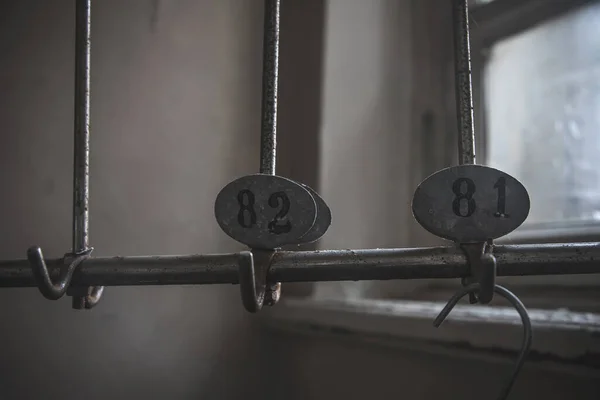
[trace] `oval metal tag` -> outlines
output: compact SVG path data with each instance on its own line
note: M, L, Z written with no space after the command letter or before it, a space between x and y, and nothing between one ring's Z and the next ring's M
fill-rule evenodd
M240 178L226 185L217 196L215 203L215 215L219 225L225 233L234 239L253 248L272 249L288 244L296 244L301 242L300 238L310 230L315 222L317 207L313 198L309 191L296 182L283 177L263 174L256 174Z
M441 170L425 179L417 188L413 197L412 208L414 217L426 230L440 237L463 243L468 242L480 242L501 237L513 231L526 220L530 207L530 199L526 189L518 180L503 172L489 167L478 165L460 165Z
M304 235L300 239L300 243L310 243L315 241L322 237L326 232L331 224L331 213L330 209L319 194L307 185L301 184L304 188L310 192L315 201L317 209L317 215L314 223L311 229Z

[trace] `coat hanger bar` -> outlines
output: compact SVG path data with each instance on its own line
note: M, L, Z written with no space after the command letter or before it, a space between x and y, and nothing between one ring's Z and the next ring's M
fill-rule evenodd
M325 250L315 251L279 251L274 255L268 274L269 281L291 282L346 281L411 279L458 278L468 276L470 272L464 252L457 246L403 249ZM72 286L127 286L201 284L237 284L239 280L238 253L174 256L95 257L85 260L73 275ZM600 273L600 243L579 243L575 244L495 245L494 254L497 259L497 276L507 276L583 274ZM27 260L0 261L0 287L35 287L36 283ZM57 277L65 261L61 258L46 260L51 278Z

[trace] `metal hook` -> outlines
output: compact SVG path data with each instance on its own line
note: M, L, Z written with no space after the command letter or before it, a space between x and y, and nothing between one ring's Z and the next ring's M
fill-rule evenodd
M267 288L267 276L271 263L272 258L275 252L270 250L253 250L252 252L248 251L239 252L239 280L243 304L248 312L255 313L261 310L264 305L272 305L277 302L278 297L273 296L273 287ZM276 282L272 287L277 285Z
M269 306L273 306L278 303L281 297L281 282L276 282L272 283L267 283L267 285L265 297L264 304Z
M465 255L472 275L463 279L463 285L467 286L475 282L479 284L479 289L477 293L469 292L469 300L471 304L479 303L484 304L490 303L493 298L496 276L496 270L497 262L495 257L491 252L493 244L490 240L489 242L460 244Z
M104 286L96 286L92 287L71 287L67 290L66 294L72 296L72 308L77 310L86 309L91 309L97 305L101 299L104 290Z
M248 251L239 252L239 258L238 262L239 266L239 281L242 299L243 304L247 311L254 313L258 312L263 306L266 286L265 281L260 278L264 278L264 274L256 274L253 256L252 252Z
M507 289L496 284L493 289L494 292L508 300L520 315L523 326L523 339L522 346L513 371L510 377L497 398L498 400L502 400L506 399L525 361L525 359L530 349L533 336L531 322L527 310L519 298ZM453 296L435 319L433 324L436 328L440 326L461 298L470 293L477 293L480 288L478 284L473 284L464 288L455 294Z
M87 296L86 296L84 301L84 305L86 309L91 309L97 305L101 298L104 290L104 286L96 286L92 288L91 293Z
M72 276L76 269L83 261L89 257L93 249L91 248L81 253L72 255L73 259L66 267L61 269L60 275L56 284L52 282L47 266L45 262L41 248L37 246L33 246L27 250L27 257L39 289L44 297L51 300L57 300L65 294L71 282Z

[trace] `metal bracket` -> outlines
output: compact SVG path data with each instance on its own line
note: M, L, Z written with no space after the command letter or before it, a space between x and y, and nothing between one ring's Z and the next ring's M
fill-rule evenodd
M469 300L471 304L479 303L484 304L490 303L493 298L496 275L496 259L491 252L493 247L491 240L490 242L474 243L467 243L459 245L465 254L470 270L470 276L462 278L462 282L463 286L467 286L477 282L479 288L477 292L469 291Z

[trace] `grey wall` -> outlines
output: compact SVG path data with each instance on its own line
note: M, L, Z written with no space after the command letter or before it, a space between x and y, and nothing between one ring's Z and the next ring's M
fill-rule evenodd
M232 251L240 247L219 230L212 212L215 195L230 179L258 169L258 135L260 124L260 91L262 31L262 3L223 0L130 1L93 1L91 200L91 242L97 255L171 254ZM238 394L252 395L252 374L258 369L250 362L253 332L240 302L238 287L107 288L101 304L91 312L70 310L70 299L48 302L34 289L0 290L0 399L32 398L63 399L152 398L156 399L199 398L213 399L236 398ZM38 243L48 257L58 257L70 250L73 86L74 1L2 1L0 5L0 184L2 188L0 214L0 259L24 258L27 247Z
M410 166L410 105L412 85L410 79L412 69L410 53L411 45L410 2L393 0L368 1L350 0L330 0L327 4L324 64L323 121L321 132L321 192L333 212L333 224L320 243L322 248L340 249L407 246L409 240L407 225L411 223L409 178L413 172ZM361 296L370 283L325 283L317 286L316 295L324 298L332 295Z

